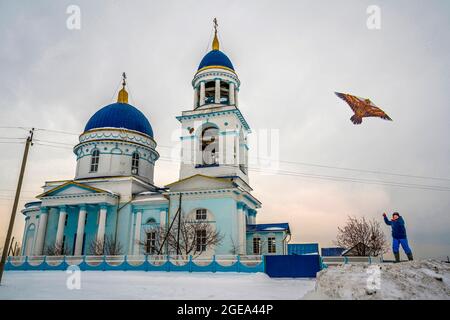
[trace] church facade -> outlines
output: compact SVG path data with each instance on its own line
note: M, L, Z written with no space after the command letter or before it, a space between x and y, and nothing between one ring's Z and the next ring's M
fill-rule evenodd
M168 247L158 241L154 230L168 230L176 224L177 213L190 223L206 223L221 236L219 242L209 245L205 234L198 230L194 236L196 245L193 252L203 255L287 254L287 243L290 238L289 223L257 224L256 220L261 202L253 196L249 180L247 137L251 130L239 108L240 81L229 58L220 50L216 30L211 51L204 56L192 81L194 96L192 109L184 111L177 117L182 129L181 141L182 147L179 180L164 187L158 187L153 180L155 164L159 157L150 122L142 112L128 103L125 78L116 103L103 107L91 117L73 150L76 157L76 171L74 179L63 181L47 181L43 187L43 192L36 197L39 201L27 203L22 211L26 221L22 244L22 256L34 256L54 254L77 255L100 254L95 251L96 246L108 240L120 245L120 254L134 255L151 254L174 254Z

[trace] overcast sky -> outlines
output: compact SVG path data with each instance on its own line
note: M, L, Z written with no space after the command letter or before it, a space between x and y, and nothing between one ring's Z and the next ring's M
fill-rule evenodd
M242 83L240 93L240 109L256 135L261 129L279 130L280 170L303 174L262 174L251 170L250 180L255 196L264 204L257 217L258 222L290 222L294 242L318 242L323 246L331 245L336 236L337 227L350 215L380 219L383 212L399 211L405 217L411 246L418 257L442 257L450 255L450 191L429 190L429 186L450 188L450 121L449 60L450 1L440 1L211 1L4 1L0 1L0 127L31 127L81 133L90 116L101 107L115 100L121 73L126 70L129 79L130 103L139 108L150 120L159 146L173 145L173 132L180 127L175 116L192 107L193 95L191 81L201 59L210 45L213 18L218 17L221 48L230 58ZM70 146L76 143L77 135L53 133L36 131L35 139L59 142L59 148L35 144L30 151L20 206L38 194L45 180L73 179L75 170L75 158ZM11 139L0 139L0 240L4 237L24 146ZM334 95L334 91L346 92L369 98L387 112L394 121L366 118L359 127L351 124L351 109ZM155 183L164 185L177 180L179 167L176 162L160 160L156 164ZM81 10L81 30L69 30L66 26L68 5L78 5ZM369 30L366 25L368 5L377 5L381 10L381 30ZM26 130L0 128L0 138L26 137ZM439 178L434 179L335 169L325 166ZM16 221L15 236L22 237L24 217L19 213ZM373 184L375 180L392 182L402 187ZM364 183L348 182L336 177L363 179ZM164 157L169 155L169 149L163 147L157 149ZM383 224L386 235L390 237L390 229ZM320 175L312 179L304 174Z

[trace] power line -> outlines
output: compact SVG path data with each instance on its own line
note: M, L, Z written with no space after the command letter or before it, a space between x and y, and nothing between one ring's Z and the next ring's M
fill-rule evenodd
M71 132L59 130L47 129L39 128L35 128L35 130L39 131L43 131L48 132L64 134L69 135L73 135L80 136L78 135L80 134Z
M62 145L71 146L73 149L73 146L74 144L60 142L54 141L44 140L36 139L33 141L48 143Z
M438 191L450 191L450 188L444 186L420 184L392 181L388 181L372 179L350 177L330 175L316 174L304 172L281 170L283 169L271 171L266 169L254 167L250 167L248 170L259 173L266 173L278 175L293 176L333 181L361 183L391 186ZM408 178L415 178L435 180L446 181L450 181L450 179L446 178L423 176L405 174L372 170L359 169L344 167L340 167L320 164L301 162L280 160L277 162L284 163L332 169L375 174L396 176ZM35 140L37 145L45 146L55 148L73 150L72 144L47 140ZM45 129L37 129L39 130L72 135L79 135L71 132L57 130ZM160 158L161 161L174 161L174 159L161 157ZM174 147L161 145L159 147L172 149ZM264 158L255 158L259 160Z
M450 191L449 187L434 185L417 184L404 182L390 181L350 177L329 175L325 175L302 172L282 170L270 170L254 167L249 167L249 171L260 173L264 173L277 175L299 177L341 182L345 182L376 185L400 187L405 188L438 191ZM39 145L62 149L71 149L73 148L63 146L46 144L39 142L35 143ZM173 159L169 157L160 156L159 160L167 162L180 161L182 159ZM222 166L235 167L230 165L224 165Z
M416 189L420 189L436 191L450 191L450 188L441 186L431 185L424 185L405 183L393 181L389 181L366 179L337 176L319 175L315 174L300 172L293 172L282 170L274 170L270 171L259 168L255 168L249 167L249 171L260 173L267 173L275 175L280 175L300 177L317 179L324 180L328 180L340 182L348 182L364 184L368 184L388 186L393 186L405 188ZM160 157L160 161L173 162L173 159L170 158ZM227 167L233 167L235 166L229 165L221 165Z
M450 181L450 178L436 177L420 175L416 175L400 173L389 172L377 170L373 170L354 168L334 166L330 165L313 163L304 162L287 160L275 160L281 163L290 164L323 168L339 170L356 172L383 175L387 175L403 177L421 179L425 179L445 181ZM38 128L37 130L47 131L52 132L79 136L79 134L71 132L66 131L54 130ZM259 157L251 157L251 159L262 160L272 160L274 159ZM172 149L174 146L158 145L158 147ZM51 141L45 141L51 143ZM72 144L66 144L71 145Z

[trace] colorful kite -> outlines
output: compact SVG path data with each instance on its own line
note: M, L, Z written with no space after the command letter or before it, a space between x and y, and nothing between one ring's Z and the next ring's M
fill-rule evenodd
M392 119L382 110L371 102L370 99L366 99L348 94L341 93L335 92L336 95L347 103L355 114L349 119L355 124L362 124L362 117L378 117L387 120L392 121Z

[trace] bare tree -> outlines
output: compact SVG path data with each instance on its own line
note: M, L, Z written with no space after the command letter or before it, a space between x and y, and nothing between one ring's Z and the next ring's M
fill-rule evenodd
M58 242L56 242L52 245L48 245L44 250L44 254L48 256L58 256L65 255L69 254L69 250L66 244L63 247L63 244Z
M123 253L123 247L121 243L111 235L107 235L109 236L106 236L104 241L102 241L95 239L94 240L90 242L89 249L90 254L95 255L111 255L111 256L124 254Z
M360 256L377 255L387 252L388 244L385 236L381 229L380 224L374 219L368 221L363 217L359 219L358 218L349 216L346 225L342 227L338 227L338 232L336 240L334 243L339 246L345 248L354 248L356 255Z
M154 239L150 244L147 240L137 242L145 249L143 250L148 254L157 254L161 247L161 253L168 254L179 254L186 257L191 256L194 258L199 256L209 248L219 245L222 241L223 237L210 222L199 220L186 220L182 215L178 223L178 217L170 231L167 230L158 226L150 227L145 231L146 233L155 232ZM157 249L155 253L154 247Z
M236 243L233 238L234 237L230 236L230 240L231 244L230 254L235 255L239 255L241 250L242 246Z

